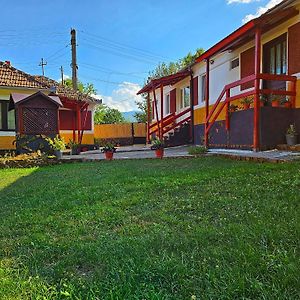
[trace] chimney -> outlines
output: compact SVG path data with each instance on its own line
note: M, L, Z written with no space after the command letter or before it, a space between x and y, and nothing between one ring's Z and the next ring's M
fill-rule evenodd
M11 62L9 61L5 61L5 63L6 65L11 66Z

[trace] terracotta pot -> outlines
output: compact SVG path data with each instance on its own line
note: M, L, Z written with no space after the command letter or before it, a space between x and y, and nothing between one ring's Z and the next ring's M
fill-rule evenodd
M156 158L162 159L164 155L164 149L163 148L161 149L157 149L155 150Z
M285 102L284 105L285 108L291 108L291 103L289 102Z
M276 101L272 101L272 107L280 107L280 101L278 100L274 100Z
M111 151L107 151L106 153L105 151L105 159L108 160L112 160L113 158L113 154L115 153Z
M250 104L248 103L246 104L245 102L243 105L244 110L246 110L250 108Z

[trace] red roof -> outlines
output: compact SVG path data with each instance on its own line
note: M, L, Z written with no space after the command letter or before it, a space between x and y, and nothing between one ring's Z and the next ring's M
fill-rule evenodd
M148 92L157 88L161 86L161 85L165 86L169 85L173 85L182 80L191 74L191 71L189 70L184 70L177 73L167 76L156 79L153 79L137 93L138 95L141 94Z

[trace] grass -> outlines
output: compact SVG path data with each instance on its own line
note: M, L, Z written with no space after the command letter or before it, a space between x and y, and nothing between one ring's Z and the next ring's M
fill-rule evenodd
M227 160L222 158L201 157L192 159L119 161L59 165L40 168L0 170L1 207L0 214L0 299L185 299L300 299L299 265L299 215L300 163L286 164L260 164Z

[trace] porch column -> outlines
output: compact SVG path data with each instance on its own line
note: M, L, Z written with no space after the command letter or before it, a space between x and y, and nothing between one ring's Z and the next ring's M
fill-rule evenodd
M160 122L161 126L160 127L161 129L160 134L160 138L162 141L163 137L163 114L164 98L163 90L163 86L161 83L160 89L161 95L160 99L161 97L161 109L160 116L161 114Z
M77 104L77 123L78 139L78 143L81 143L80 137L81 125L81 112L79 104Z
M261 29L257 26L255 33L255 76L256 76L255 80L255 84L254 105L254 115L253 136L253 150L255 151L259 151L260 145L260 138L259 133L260 129L260 125L259 121L260 117L260 101L259 97L260 97L259 93L260 87L260 80L258 76L259 76L261 68Z
M158 114L157 100L156 98L155 87L153 87L154 104L155 106L155 112L157 123L156 122L158 129L158 134L160 138L160 124Z
M147 130L146 143L149 143L150 141L149 131L150 123L151 116L150 113L151 113L150 106L150 95L148 91L147 96Z
M209 146L209 142L208 137L207 128L209 124L208 125L207 120L209 113L209 92L210 70L209 71L210 58L207 58L206 63L206 80L205 91L206 95L205 100L205 130L204 143L207 148Z

